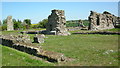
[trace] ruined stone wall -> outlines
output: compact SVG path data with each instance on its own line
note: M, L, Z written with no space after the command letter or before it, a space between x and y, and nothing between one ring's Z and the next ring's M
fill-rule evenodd
M66 26L66 21L64 13L64 10L52 10L52 12L50 16L49 14L48 21L46 28L47 32L49 35L51 31L56 31L56 34L59 35L69 35L71 34L67 31Z
M12 16L8 16L7 19L7 31L11 31L14 30L12 18Z
M30 54L34 55L41 58L46 58L48 61L55 62L68 61L68 58L63 55L65 54L50 51L43 50L41 47L42 46L38 46L34 44L31 42L30 41L28 36L20 35L2 35L1 37L0 35L0 40L2 40L2 44L1 42L0 44L11 47L16 49L27 53Z
M87 29L92 30L97 30L110 29L114 28L114 24L117 20L117 17L106 11L102 13L104 14L102 14L98 13L93 11L92 10L89 17L90 25L89 23L89 28Z

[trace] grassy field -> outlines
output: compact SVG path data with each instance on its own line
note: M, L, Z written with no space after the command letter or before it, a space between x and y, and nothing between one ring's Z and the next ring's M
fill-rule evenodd
M118 65L118 36L116 35L71 35L69 36L49 36L47 37L45 42L42 46L44 49L52 51L59 52L64 54L68 57L70 57L75 59L77 60L71 63L66 65L75 65L88 66L92 65L97 66L105 66L103 65L107 66L107 65L109 66Z
M118 35L101 35L97 34L91 35L93 34L87 35L73 34L69 36L62 36L46 35L49 38L45 38L45 43L41 44L38 45L40 45L46 50L57 52L65 54L65 56L70 57L76 60L72 62L71 62L56 64L55 65L61 65L78 66L117 66L118 64ZM36 60L31 58L31 55L24 53L8 47L2 46L2 64L5 66L30 66L28 65L37 66L45 66L54 65L53 63L48 63L42 60ZM12 33L17 34L19 31L18 32L14 31L10 32L4 31L3 34L7 34ZM34 34L28 34L31 36L31 40L33 40L33 38ZM114 30L115 32L115 29Z
M114 28L114 29L102 30L104 31L108 31L119 32L120 30L120 28Z
M48 63L42 60L37 60L31 55L27 54L23 52L21 52L12 48L11 48L4 46L0 45L1 48L2 46L2 66L53 66L53 64L52 63Z

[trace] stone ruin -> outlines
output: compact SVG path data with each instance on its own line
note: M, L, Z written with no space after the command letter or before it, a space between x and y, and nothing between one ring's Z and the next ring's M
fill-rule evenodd
M87 29L92 30L99 30L110 29L114 28L114 24L117 20L117 17L106 11L102 13L104 14L102 14L98 13L93 11L92 10L89 17L90 25L89 23L89 28Z
M57 35L66 35L64 36L70 35L70 34L66 28L66 20L64 14L64 10L52 10L51 16L50 14L48 18L48 24L47 22L46 28L47 34L49 34L53 33Z
M7 31L11 31L14 30L12 18L12 16L8 16L7 19Z
M43 33L42 35L36 34L34 38L34 43L44 43L44 41L45 35Z
M82 20L78 20L79 26L80 27L85 27Z
M74 60L71 58L69 58L64 55L65 54L50 51L45 50L39 45L33 44L31 41L29 36L28 35L24 35L22 34L20 35L0 35L0 40L2 40L2 43L0 43L1 44L5 46L11 47L21 51L25 52L29 54L31 54L38 57L45 59L46 59L51 62L64 62Z

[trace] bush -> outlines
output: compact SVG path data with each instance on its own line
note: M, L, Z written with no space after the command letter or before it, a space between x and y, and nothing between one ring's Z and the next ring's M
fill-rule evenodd
M2 27L2 31L7 30L7 24L4 24L0 27Z
M39 22L38 27L42 28L46 28L46 24L48 23L48 19L43 19L43 20Z

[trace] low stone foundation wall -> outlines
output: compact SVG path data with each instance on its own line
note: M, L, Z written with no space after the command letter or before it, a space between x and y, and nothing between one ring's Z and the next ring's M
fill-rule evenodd
M64 54L60 53L58 53L50 51L43 50L40 46L37 46L32 43L29 42L29 43L19 41L13 38L13 36L1 36L0 38L2 41L2 43L1 44L6 46L14 48L21 51L25 52L29 54L33 54L32 55L45 59L44 58L51 62L58 62L65 61L69 61L69 58L65 57Z
M19 33L25 34L23 33L28 34L41 34L42 31L23 31Z
M112 35L120 35L120 32L77 32L72 34L99 34Z

